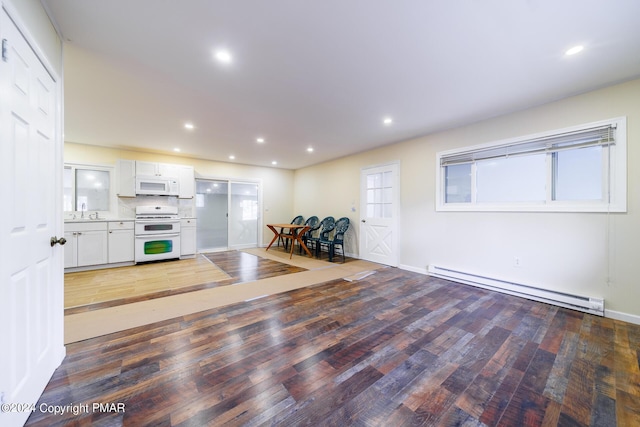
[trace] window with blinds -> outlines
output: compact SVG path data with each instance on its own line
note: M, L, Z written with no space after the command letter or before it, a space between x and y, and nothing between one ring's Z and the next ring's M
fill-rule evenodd
M571 128L438 153L437 210L498 210L614 212L626 211L626 117Z

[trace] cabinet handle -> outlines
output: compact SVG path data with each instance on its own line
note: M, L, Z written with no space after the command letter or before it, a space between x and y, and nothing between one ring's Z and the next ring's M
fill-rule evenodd
M113 231L109 231L110 234L114 232Z

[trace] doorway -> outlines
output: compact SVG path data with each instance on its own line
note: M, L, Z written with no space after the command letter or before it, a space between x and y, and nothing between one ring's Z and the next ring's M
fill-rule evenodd
M230 182L229 233L229 249L239 249L256 247L258 244L258 237L259 201L258 197L259 191L259 187L257 183L245 182Z
M197 219L196 236L196 245L198 253L222 251L228 249L228 181L196 179L196 215Z
M366 260L396 267L398 263L398 228L399 206L399 162L361 169L361 175L360 198L361 202L360 235L360 258Z
M259 211L259 184L254 182L229 181L197 178L196 183L196 207L197 225L196 232L197 252L202 253L256 247L258 243Z

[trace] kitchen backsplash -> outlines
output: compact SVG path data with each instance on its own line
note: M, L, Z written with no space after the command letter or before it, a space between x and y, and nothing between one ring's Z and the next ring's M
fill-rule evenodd
M100 212L98 218L111 220L116 219L135 219L135 211L137 206L178 206L178 215L181 217L195 217L195 199L178 199L178 197L166 196L138 196L134 198L117 198L118 205L117 214ZM80 216L80 212L64 212L64 220L77 220ZM96 211L87 210L84 215L87 219L91 217L88 215L94 215Z
M178 206L178 215L181 217L195 217L194 199L179 199L178 197L168 196L138 196L134 198L118 198L118 203L119 207L118 214L119 218L135 218L135 210L137 206Z

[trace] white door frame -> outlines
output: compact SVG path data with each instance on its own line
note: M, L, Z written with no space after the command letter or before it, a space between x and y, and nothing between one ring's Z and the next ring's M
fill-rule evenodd
M399 243L400 223L399 219L400 211L400 161L394 161L388 163L363 167L360 174L360 208L359 237L360 258L366 260L396 267L399 263ZM382 217L371 216L368 210L372 208L367 199L367 175L382 172L391 172L390 194L385 207L378 205L382 209L386 208L391 211Z

